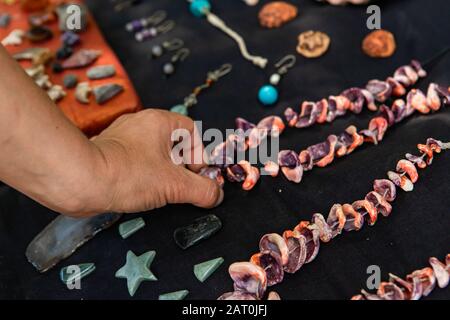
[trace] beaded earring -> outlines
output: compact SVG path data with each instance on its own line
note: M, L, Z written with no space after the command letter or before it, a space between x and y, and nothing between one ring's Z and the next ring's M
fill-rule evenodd
M155 59L161 57L167 50L167 52L177 50L183 47L184 43L184 41L180 39L176 38L173 39L169 41L165 41L160 44L154 45L151 49L151 57Z
M258 93L258 98L260 102L264 105L269 106L267 105L272 105L277 102L279 94L276 87L281 80L282 75L286 74L288 70L294 66L296 62L296 57L293 55L287 55L274 65L276 66L277 72L271 75L270 80L269 79L270 84L267 84L261 87Z
M190 53L190 50L186 48L183 48L179 50L172 56L171 60L163 65L163 72L167 77L172 75L175 71L176 67L176 64L183 61L187 58Z
M154 38L159 35L162 34L166 33L173 29L175 25L175 22L171 20L168 20L155 27L147 28L143 29L135 34L135 39L139 42L152 38Z
M167 13L163 10L159 10L150 16L146 18L136 19L131 21L125 25L125 29L130 32L137 32L149 26L155 26L162 22L167 17Z
M207 74L207 78L204 84L201 85L194 88L193 92L184 99L184 103L173 106L169 111L177 113L188 116L188 108L189 108L197 104L197 98L200 93L206 89L212 86L213 83L217 82L220 78L229 73L232 69L232 64L224 64L218 69Z

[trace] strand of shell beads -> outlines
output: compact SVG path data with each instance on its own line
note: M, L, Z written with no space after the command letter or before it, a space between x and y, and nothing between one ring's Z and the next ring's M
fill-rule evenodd
M369 293L364 290L361 290L361 294L356 295L351 298L351 300L417 300L424 296L428 296L437 284L439 288L444 288L448 286L450 278L450 254L447 254L443 262L439 261L436 257L431 257L428 261L431 267L426 267L412 272L403 279L393 274L389 273L389 282L381 282L377 289L376 293Z
M344 231L360 230L366 221L371 227L376 223L378 214L388 217L393 209L391 203L396 199L397 187L408 193L414 189L410 186L417 182L418 178L417 168L422 169L432 164L434 153L439 153L443 150L450 150L450 142L445 143L429 137L425 144L418 144L417 147L421 155L417 157L406 153L405 158L398 162L395 170L388 174L388 179L376 179L373 184L373 190L368 193L363 200L355 201L351 204L336 204L331 207L327 220L321 213L315 213L310 221L302 221L292 230L287 230L281 235L274 233L264 235L261 239L259 245L259 253L254 254L248 262L236 262L229 266L229 273L234 283L234 292L225 293L218 299L223 300L256 300L264 298L267 287L279 283L283 280L285 272L290 273L295 273L305 264L312 262L319 252L320 242L327 243ZM442 285L447 281L448 277L444 277ZM372 296L365 296L366 300Z

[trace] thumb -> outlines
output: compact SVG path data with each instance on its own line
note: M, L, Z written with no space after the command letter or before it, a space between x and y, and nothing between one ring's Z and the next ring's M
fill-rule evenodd
M218 206L223 201L224 193L221 187L215 181L205 177L203 177L187 169L180 167L180 175L178 180L177 195L176 199L169 199L169 202L174 203L170 200L175 200L176 203L190 203L196 206L204 208L212 208Z

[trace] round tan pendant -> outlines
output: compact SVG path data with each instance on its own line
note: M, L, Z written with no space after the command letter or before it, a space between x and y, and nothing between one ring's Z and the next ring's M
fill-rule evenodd
M362 45L362 49L368 56L376 58L386 58L392 56L396 49L396 44L394 36L392 33L386 30L377 30L368 34L364 39Z
M275 1L267 4L263 6L258 15L259 21L261 26L269 28L275 28L279 27L284 24L293 19L297 16L298 11L296 7L290 4L283 1Z
M322 56L328 49L330 44L330 39L328 35L322 32L318 31L309 30L300 34L298 37L298 41L297 52L307 58L314 58Z

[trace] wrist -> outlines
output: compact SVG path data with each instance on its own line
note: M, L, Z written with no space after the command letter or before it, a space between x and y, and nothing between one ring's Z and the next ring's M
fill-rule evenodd
M93 176L95 180L92 184L94 187L91 193L96 196L90 198L90 203L91 211L98 213L113 212L118 210L115 203L118 196L120 183L119 181L122 174L121 170L124 166L119 165L123 162L120 158L121 153L119 149L122 147L119 143L109 139L97 138L91 141L93 152ZM123 183L120 187L124 189Z
M102 150L95 142L89 140L87 149L84 154L83 161L79 162L78 165L69 172L65 179L64 185L58 188L58 195L62 193L66 195L61 199L57 200L54 206L57 211L63 214L74 217L85 217L103 213L110 212L112 196L115 190L114 175Z

